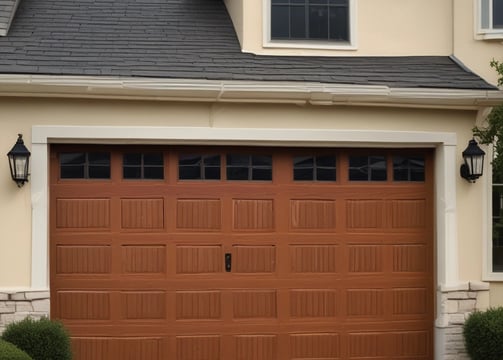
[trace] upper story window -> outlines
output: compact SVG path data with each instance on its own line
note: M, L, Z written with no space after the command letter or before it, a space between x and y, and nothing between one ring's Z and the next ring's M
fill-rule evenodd
M479 35L482 35L482 38L489 39L494 38L499 39L503 38L503 0L477 0L478 8L478 31Z
M278 47L330 49L334 48L349 49L354 49L354 27L353 10L355 0L264 0L268 11L266 18L267 26L265 30L266 37L264 43L264 47Z

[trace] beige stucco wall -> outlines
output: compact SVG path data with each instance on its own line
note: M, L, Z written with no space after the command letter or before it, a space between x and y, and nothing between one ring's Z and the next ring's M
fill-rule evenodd
M263 29L264 7L268 0L227 0L228 8L235 24L241 22L233 8L243 7L243 35L240 37L243 51L259 54L280 55L312 55L335 56L351 56L355 55L368 56L424 55L450 55L452 51L452 21L451 0L356 0L356 50L313 50L285 48L263 48Z
M235 128L271 128L358 129L457 132L459 145L458 170L461 160L461 152L467 144L476 116L475 111L461 111L331 106L264 105L256 104L241 105L237 104L185 103L126 101L66 100L0 98L0 153L7 154L20 131L24 134L27 146L31 148L31 126L36 125L103 125L120 126L124 125L159 126L185 126ZM30 183L19 190L10 179L6 157L0 164L0 223L1 232L0 243L0 287L30 287L31 241L31 200ZM483 218L472 214L481 214L483 183L469 184L457 176L458 233L460 244L460 276L462 280L480 280L482 264L481 233Z

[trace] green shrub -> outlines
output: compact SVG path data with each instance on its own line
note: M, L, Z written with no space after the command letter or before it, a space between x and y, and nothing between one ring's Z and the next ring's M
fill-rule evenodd
M16 347L15 345L8 342L0 339L0 360L32 360L32 358L27 354L23 351Z
M489 309L484 312L474 312L467 320L464 326L463 333L467 352L473 360L499 360L503 359L503 307Z
M72 356L70 340L68 333L61 323L44 318L38 320L34 320L29 317L19 322L9 324L3 334L2 339L8 341L24 351L35 360L70 360Z

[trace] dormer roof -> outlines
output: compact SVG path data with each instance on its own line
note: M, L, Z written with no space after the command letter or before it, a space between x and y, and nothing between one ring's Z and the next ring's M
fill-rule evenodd
M9 30L12 20L13 19L20 0L0 0L0 36L6 36Z

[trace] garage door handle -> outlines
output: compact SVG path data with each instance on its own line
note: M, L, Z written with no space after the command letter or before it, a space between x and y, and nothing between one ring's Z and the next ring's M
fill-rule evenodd
M232 267L232 257L231 253L226 253L225 256L225 270L226 272L230 272Z

